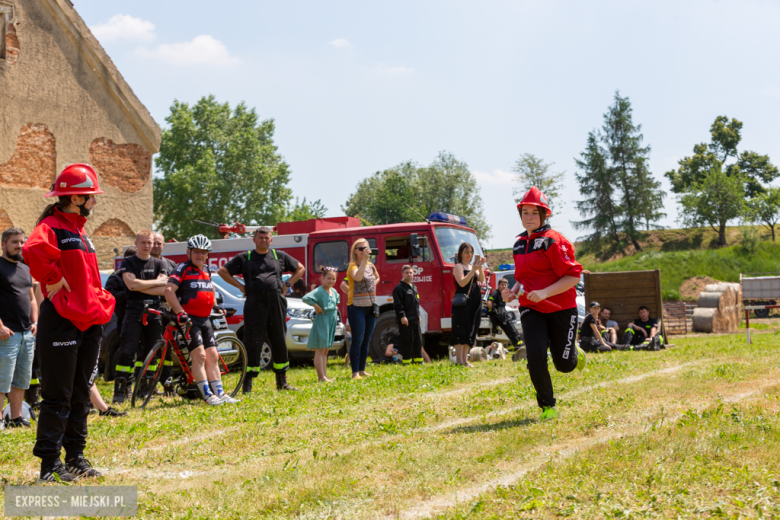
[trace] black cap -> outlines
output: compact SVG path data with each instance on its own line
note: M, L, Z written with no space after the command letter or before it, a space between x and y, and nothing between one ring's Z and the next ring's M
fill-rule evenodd
M598 302L594 301L592 301L589 306L589 308L597 307L601 307L601 306Z

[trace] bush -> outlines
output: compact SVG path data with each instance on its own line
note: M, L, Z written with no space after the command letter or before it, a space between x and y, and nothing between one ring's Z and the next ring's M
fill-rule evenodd
M740 228L740 241L738 247L740 252L746 255L755 255L758 249L760 242L760 238L758 230L753 226Z

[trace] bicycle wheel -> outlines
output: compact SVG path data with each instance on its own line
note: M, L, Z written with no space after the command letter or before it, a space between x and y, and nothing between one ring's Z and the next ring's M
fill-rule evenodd
M222 384L225 392L232 397L236 395L242 387L243 381L246 375L247 361L247 356L244 344L235 337L230 336L217 339L217 350L220 357L218 362L222 376Z
M155 393L156 385L161 375L163 368L163 358L166 352L166 344L163 340L157 342L147 356L143 363L142 369L135 383L132 395L131 406L135 408L137 401L143 409Z

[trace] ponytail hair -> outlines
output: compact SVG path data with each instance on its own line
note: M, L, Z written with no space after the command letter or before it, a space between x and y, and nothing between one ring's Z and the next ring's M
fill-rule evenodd
M35 225L38 225L46 218L54 214L54 210L57 209L63 210L68 207L71 203L71 195L64 196L59 196L59 200L55 203L47 205L38 219Z

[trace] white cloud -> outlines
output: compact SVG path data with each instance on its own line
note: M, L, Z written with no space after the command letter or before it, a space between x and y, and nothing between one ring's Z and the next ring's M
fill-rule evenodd
M160 44L156 49L139 48L134 53L142 58L155 59L174 65L181 65L185 66L192 65L233 66L242 63L239 58L231 55L226 46L220 41L209 35L198 35L192 41L169 44Z
M116 14L107 21L90 28L95 37L100 41L107 42L127 41L142 42L152 41L155 37L154 31L155 27L152 22L124 14Z
M352 46L351 42L343 38L337 38L327 43L337 48L341 48L348 47Z
M500 169L496 169L491 173L474 170L472 173L479 185L485 185L504 186L511 192L510 188L515 188L517 183L515 179L517 174Z
M390 66L383 64L379 64L373 69L376 73L388 75L399 75L410 74L414 72L414 68L409 68L404 65L394 66Z

